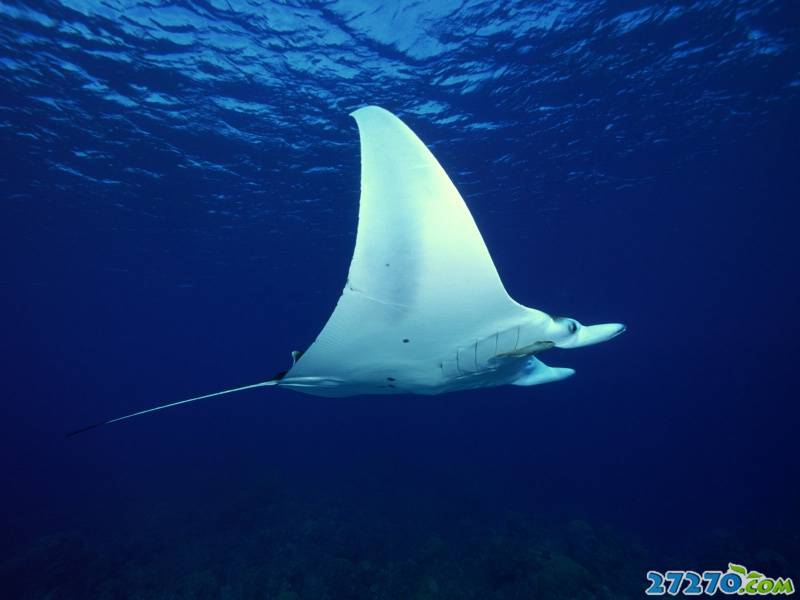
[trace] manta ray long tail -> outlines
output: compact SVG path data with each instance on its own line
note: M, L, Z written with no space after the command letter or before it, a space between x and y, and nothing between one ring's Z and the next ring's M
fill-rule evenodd
M267 381L212 393L157 406L129 414L93 424L71 432L67 434L67 438L101 426L125 420L149 413L184 404L212 397L224 395L260 387L274 386L279 382L279 378L275 378Z

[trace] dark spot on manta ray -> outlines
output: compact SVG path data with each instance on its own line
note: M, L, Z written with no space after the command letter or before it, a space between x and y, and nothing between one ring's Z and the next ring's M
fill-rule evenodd
M390 381L395 381L397 380L393 377L387 377L387 380Z
M410 340L407 338L405 338L401 341L403 341L403 343L409 343Z
M390 263L385 263L385 266L388 267L390 266Z

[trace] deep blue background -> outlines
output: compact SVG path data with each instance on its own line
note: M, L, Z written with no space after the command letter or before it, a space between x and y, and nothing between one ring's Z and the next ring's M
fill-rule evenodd
M510 510L603 522L637 535L647 547L682 546L700 532L756 527L798 535L798 399L798 199L800 195L800 18L790 2L612 3L544 3L441 2L418 6L349 2L271 4L242 2L4 2L0 3L0 353L0 475L2 556L13 556L38 536L62 530L97 531L143 528L149 511L215 510L264 482L298 498L346 498L354 510L390 512L419 523L482 519ZM348 112L367 103L397 112L433 150L469 204L509 292L521 303L588 322L623 321L629 330L611 343L574 351L548 351L546 362L578 369L568 382L533 388L501 388L435 397L312 398L282 390L257 391L171 410L64 440L63 433L91 422L168 401L263 380L289 364L289 350L307 347L322 327L344 283L355 235L359 181L359 137Z

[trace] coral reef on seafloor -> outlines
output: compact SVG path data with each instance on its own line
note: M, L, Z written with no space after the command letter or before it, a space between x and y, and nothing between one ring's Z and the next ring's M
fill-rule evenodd
M43 537L0 564L5 597L23 598L164 599L211 599L266 598L278 600L399 599L511 600L515 599L600 600L641 597L647 570L667 560L647 552L636 540L609 527L591 523L588 519L556 519L506 513L491 519L463 517L437 520L419 514L362 509L330 498L303 503L277 494L210 509L199 507L176 514L174 506L138 519L136 530L89 536L77 531ZM692 555L667 557L675 564L716 563L724 556L752 558L752 564L786 575L791 559L797 561L797 536L785 539L782 552L765 546L749 547L730 533L713 532Z

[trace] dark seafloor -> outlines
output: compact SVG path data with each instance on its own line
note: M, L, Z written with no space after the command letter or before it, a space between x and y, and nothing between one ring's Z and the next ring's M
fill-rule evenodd
M643 597L647 569L723 569L732 561L800 584L798 204L800 185L800 6L792 1L600 2L593 1L265 2L254 0L0 0L0 598L602 599ZM350 110L375 103L397 113L428 143L466 198L509 292L522 303L589 322L623 321L629 331L606 345L545 354L547 363L578 369L569 381L532 388L501 388L433 397L361 397L333 400L268 389L194 404L64 439L70 429L151 405L263 380L289 364L289 350L307 347L324 324L344 283L355 234L359 185L359 141Z

